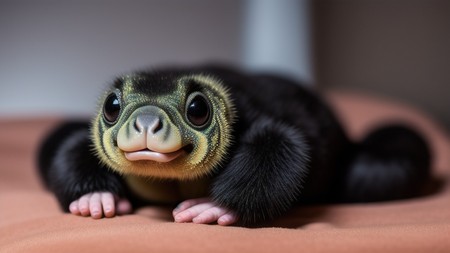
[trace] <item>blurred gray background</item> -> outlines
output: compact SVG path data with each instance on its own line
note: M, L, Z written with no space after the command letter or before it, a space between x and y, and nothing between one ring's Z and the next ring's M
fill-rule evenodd
M47 115L84 115L93 113L101 90L116 76L132 70L177 64L220 62L234 65L250 71L271 70L302 80L304 84L322 89L339 88L369 92L403 101L423 110L450 128L450 58L450 0L273 0L190 0L114 1L0 0L0 117L23 117Z

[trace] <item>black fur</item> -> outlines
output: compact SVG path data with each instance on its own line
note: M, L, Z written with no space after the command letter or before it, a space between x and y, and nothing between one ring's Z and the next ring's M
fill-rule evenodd
M39 165L42 177L46 185L56 196L63 210L68 211L69 204L74 200L89 192L98 191L108 191L122 197L125 195L124 182L120 176L101 164L96 156L92 153L92 143L89 133L88 124L81 122L68 122L57 128L43 144L39 156Z
M249 130L243 135L239 146L227 166L214 182L211 193L214 200L236 212L241 219L242 224L251 224L264 220L270 220L288 210L301 194L303 183L308 175L309 167L309 149L302 134L295 128L274 121L268 118L261 118L253 124Z
M412 197L418 195L421 190L419 186L430 176L429 166L431 158L426 142L416 133L406 127L398 125L394 125L378 129L372 133L358 145L355 151L355 157L352 161L347 171L344 179L342 188L343 192L342 197L347 201L378 201Z
M314 92L309 91L292 81L281 77L268 75L247 75L233 70L211 66L191 69L170 69L157 72L139 72L149 76L148 80L170 80L180 74L193 73L201 73L215 76L227 86L235 103L238 116L233 131L235 140L228 158L218 172L211 187L211 197L220 204L236 212L244 225L256 224L270 220L284 213L296 203L304 203L330 201L377 201L415 196L429 177L430 156L426 142L418 134L407 128L398 126L387 127L376 131L359 144L351 143L331 111ZM82 195L93 191L106 190L121 195L126 195L127 187L118 175L99 163L98 159L92 154L87 124L74 123L65 126L56 131L42 147L39 165L45 182L58 198L63 208L67 210L69 203ZM139 83L139 89L146 92L145 83Z

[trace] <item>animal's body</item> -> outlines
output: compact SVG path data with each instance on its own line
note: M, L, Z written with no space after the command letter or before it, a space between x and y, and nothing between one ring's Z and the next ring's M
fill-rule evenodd
M222 224L230 224L238 220L245 225L257 224L280 216L297 203L333 201L353 202L358 201L376 201L410 197L415 196L428 178L430 157L426 143L417 133L403 126L389 126L375 131L360 143L352 143L330 109L317 94L288 79L271 75L251 75L224 68L206 66L182 69L162 69L158 71L139 72L119 78L111 85L102 99L97 115L91 122L70 122L56 129L43 144L39 157L40 171L46 184L55 194L64 210L88 215L79 202L90 202L84 196L97 192L105 192L129 200L132 206L153 203L175 204L187 200L183 205L174 211L176 221L195 221L195 215L210 209L198 223L218 222ZM191 214L180 214L189 209Z

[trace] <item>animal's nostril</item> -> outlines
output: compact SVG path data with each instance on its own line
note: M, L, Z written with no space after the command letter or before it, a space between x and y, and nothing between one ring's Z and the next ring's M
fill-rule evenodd
M156 133L162 129L163 127L162 121L158 119L156 123L155 124L155 125L152 130L154 130L151 132Z
M142 129L139 125L137 119L134 123L134 125L133 125L135 130L139 132L143 131L142 130Z
M137 132L142 133L145 131L152 132L150 133L155 133L162 128L161 122L158 116L147 114L142 114L144 115L139 115L136 119L133 125L134 128Z

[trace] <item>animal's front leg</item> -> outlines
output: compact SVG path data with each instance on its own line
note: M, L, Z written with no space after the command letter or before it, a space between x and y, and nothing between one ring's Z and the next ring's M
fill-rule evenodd
M220 225L231 225L237 221L237 217L235 213L224 207L220 206L209 198L200 198L198 199L191 199L181 202L173 211L174 220L179 223L186 222L192 222L198 224L206 224L216 222Z
M266 118L256 120L242 137L239 146L230 161L216 178L211 189L211 196L215 202L234 211L240 223L246 226L258 225L266 221L270 221L286 212L298 199L302 192L303 184L307 178L309 165L309 148L300 130L281 123L278 123Z
M54 132L43 146L40 156L40 168L43 179L49 189L54 192L63 210L68 211L75 215L90 216L94 218L111 217L117 214L123 214L131 212L131 203L122 198L125 196L124 183L119 174L115 173L101 163L96 155L92 152L91 148L93 145L88 128L88 124L81 124L67 123Z

